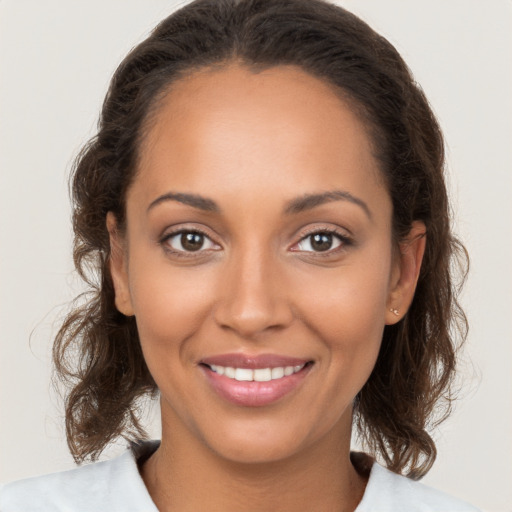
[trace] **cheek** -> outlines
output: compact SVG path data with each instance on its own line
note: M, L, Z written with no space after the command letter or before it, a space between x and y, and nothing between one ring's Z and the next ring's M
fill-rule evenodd
M130 291L140 337L146 358L159 360L164 351L177 352L180 358L187 358L192 356L183 351L188 346L184 342L200 328L208 314L208 307L211 301L211 273L198 271L198 269L173 267L167 263L148 265L130 268ZM138 261L149 261L143 257L139 257Z
M319 300L310 308L309 322L320 335L329 352L330 368L337 372L339 377L353 375L355 379L355 387L362 386L373 369L380 348L385 322L384 312L385 306L384 296L377 298L373 295L369 296L359 291L347 288L338 294L336 301L330 302Z
M299 309L307 313L309 321L327 334L329 339L352 339L357 340L371 333L381 333L385 323L387 302L389 290L389 264L382 261L376 264L360 265L347 265L332 272L312 273L305 277L296 291L295 296L304 303Z
M375 364L379 352L386 319L386 308L388 295L390 263L390 259L369 264L340 267L333 275L316 276L302 282L301 289L297 289L295 294L302 302L298 309L304 312L304 321L312 331L316 332L327 348L329 363L328 368L329 378L337 381L341 387L349 385L351 394L355 396L367 380Z

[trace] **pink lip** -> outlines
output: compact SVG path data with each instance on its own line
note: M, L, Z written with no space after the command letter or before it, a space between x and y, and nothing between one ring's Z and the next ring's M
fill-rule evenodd
M261 368L270 368L303 365L308 362L307 360L269 354L264 354L256 356L250 356L242 354L226 354L206 358L201 361L200 367L215 392L223 398L233 404L248 407L255 407L268 405L273 403L295 390L304 380L308 375L312 365L307 365L298 372L282 378L264 382L248 381L237 381L215 372L208 365L215 365L254 369Z
M266 354L252 355L237 353L231 353L208 357L200 361L202 363L210 366L213 365L218 365L226 367L246 368L248 369L269 368L292 366L304 365L308 360L297 358L273 354Z

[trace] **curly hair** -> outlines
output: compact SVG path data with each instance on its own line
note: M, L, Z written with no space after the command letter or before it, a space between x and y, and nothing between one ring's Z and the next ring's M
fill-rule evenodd
M450 230L450 210L444 178L444 149L442 133L424 94L395 48L355 15L325 0L195 0L164 19L145 40L131 51L116 70L103 105L97 133L75 159L70 182L73 200L74 264L90 290L78 298L55 338L53 357L57 375L70 387L66 400L66 429L69 448L76 461L95 460L109 442L121 436L130 440L146 437L138 412L141 398L158 392L144 360L134 318L122 315L115 307L113 282L109 271L110 243L105 221L107 212L113 211L122 230L125 223L125 194L137 171L138 149L152 115L171 84L195 70L237 62L255 71L290 63L323 80L348 101L368 128L393 206L393 235L397 242L408 233L414 220L424 221L427 233L426 249L413 303L403 319L395 325L385 327L380 353L373 371L354 403L354 424L369 453L383 461L389 469L418 479L428 472L436 457L436 446L428 431L448 416L452 402L457 351L467 335L467 321L456 299L467 272L467 252Z

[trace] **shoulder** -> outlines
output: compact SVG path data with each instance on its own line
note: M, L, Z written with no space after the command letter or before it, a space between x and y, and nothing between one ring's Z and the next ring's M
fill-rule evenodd
M20 480L5 484L0 489L0 511L5 512L82 512L94 510L96 512L137 511L152 512L157 510L150 498L139 474L134 456L130 450L111 460L82 466L71 470Z
M355 512L480 512L478 509L467 503L423 484L392 472L374 462L372 467L369 480L363 498Z

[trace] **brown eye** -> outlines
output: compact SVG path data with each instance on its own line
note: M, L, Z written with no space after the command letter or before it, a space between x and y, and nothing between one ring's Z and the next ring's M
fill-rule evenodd
M313 252L323 252L338 248L347 240L339 234L323 231L319 231L303 238L298 245L300 251Z
M296 247L298 251L317 253L332 253L336 252L336 249L349 246L353 243L350 238L336 231L324 230L320 230L309 234L302 238Z
M206 249L211 249L215 247L215 245L207 235L198 231L188 231L182 230L177 232L171 233L165 236L162 242L171 251L177 253L186 253L197 252Z
M184 249L188 251L195 251L199 250L202 246L204 242L204 235L197 233L182 233L180 239L181 244Z
M314 250L321 251L325 251L331 249L333 242L333 234L328 234L320 233L311 236L311 246Z

